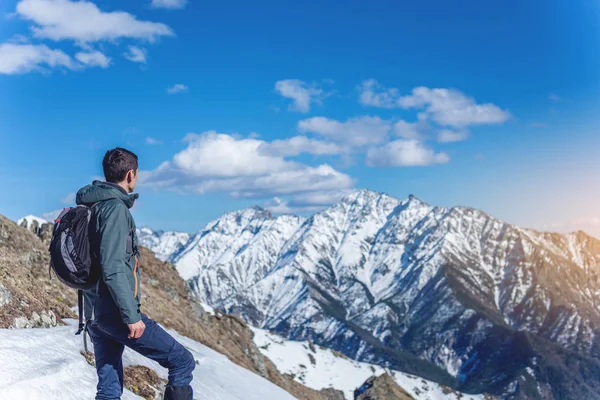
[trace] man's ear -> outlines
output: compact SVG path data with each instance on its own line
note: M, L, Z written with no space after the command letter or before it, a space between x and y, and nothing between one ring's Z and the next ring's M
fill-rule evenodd
M131 183L135 177L135 175L136 175L134 170L129 170L126 177L127 179L127 183Z

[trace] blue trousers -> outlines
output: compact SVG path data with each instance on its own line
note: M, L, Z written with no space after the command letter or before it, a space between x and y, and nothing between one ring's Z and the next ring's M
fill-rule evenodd
M193 378L192 373L195 367L195 361L191 353L158 325L155 321L142 314L142 320L146 326L143 335L137 339L128 339L129 331L127 325L123 324L118 316L113 323L92 321L88 325L88 331L93 342L98 380L96 400L119 400L123 392L123 369L122 356L125 346L157 362L162 366L168 369L168 384L167 393L186 393L173 398L180 400L192 400L192 391L190 385Z

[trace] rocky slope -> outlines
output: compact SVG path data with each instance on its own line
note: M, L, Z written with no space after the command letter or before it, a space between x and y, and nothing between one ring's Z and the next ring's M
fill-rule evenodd
M599 330L600 326L600 241L580 232L567 235L543 233L511 226L480 211L465 207L446 208L429 206L413 196L403 201L381 194L364 190L346 197L339 203L307 219L287 215L276 217L258 207L226 214L198 233L172 258L181 276L189 281L195 295L212 306L241 316L245 321L295 340L310 340L355 358L407 372L471 393L489 392L507 397L534 398L600 398Z
M207 314L198 302L188 294L187 286L172 265L159 260L147 249L141 247L142 293L143 311L164 326L203 344L224 355L238 365L266 378L300 399L315 400L343 400L343 393L330 390L318 391L305 387L288 376L280 373L269 359L262 355L252 340L252 332L244 321L234 316L218 314L214 315ZM62 318L76 318L72 310L76 305L76 293L59 282L56 278L50 279L48 269L49 261L46 243L33 233L0 215L0 328L35 327L48 327L62 324ZM28 227L39 234L41 228L36 225Z

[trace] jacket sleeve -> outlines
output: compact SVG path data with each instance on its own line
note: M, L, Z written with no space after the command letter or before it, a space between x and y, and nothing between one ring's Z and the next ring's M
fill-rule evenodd
M103 279L121 315L122 321L127 324L135 323L141 319L139 308L130 285L128 276L134 273L128 266L126 262L127 256L127 237L129 233L127 210L125 204L117 204L104 206L101 213L98 217L99 227L98 231L99 239L99 259Z

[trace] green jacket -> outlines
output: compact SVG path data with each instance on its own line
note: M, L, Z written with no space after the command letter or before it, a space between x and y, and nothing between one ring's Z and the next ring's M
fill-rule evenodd
M118 185L106 182L94 181L92 185L87 185L78 191L75 203L90 206L96 204L93 208L93 219L90 223L90 236L92 252L99 262L101 273L101 277L96 286L85 292L85 303L84 307L86 320L94 320L98 321L107 320L114 323L114 319L120 317L123 322L127 324L135 323L141 319L140 306L140 287L139 254L135 223L129 210L139 195L129 194Z

